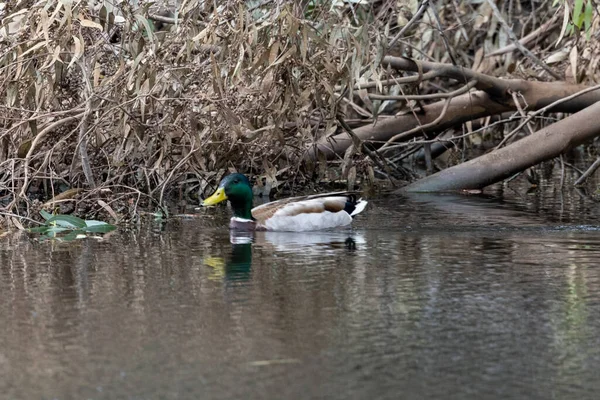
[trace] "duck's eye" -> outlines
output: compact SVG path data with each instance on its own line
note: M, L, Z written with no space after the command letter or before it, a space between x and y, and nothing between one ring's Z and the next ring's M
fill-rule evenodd
M233 182L234 184L238 184L240 181L237 179L236 178Z

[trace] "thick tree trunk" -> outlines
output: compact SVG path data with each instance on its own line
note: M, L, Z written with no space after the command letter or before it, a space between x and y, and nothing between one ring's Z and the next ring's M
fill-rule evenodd
M538 131L512 144L456 166L446 169L435 174L419 180L398 190L398 192L432 192L480 189L486 186L500 181L541 162L551 159L558 156L571 148L600 135L600 102L598 102L571 116Z

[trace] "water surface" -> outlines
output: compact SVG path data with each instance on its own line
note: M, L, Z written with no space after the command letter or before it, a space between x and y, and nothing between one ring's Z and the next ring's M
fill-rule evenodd
M304 399L431 398L456 399L533 399L596 398L600 390L600 235L597 206L589 197L553 195L504 193L496 198L447 196L390 197L371 200L368 210L357 218L353 227L321 233L258 233L252 238L229 235L226 210L205 210L200 218L174 221L115 232L102 240L89 239L71 243L41 243L25 236L11 235L0 242L0 392L3 399Z

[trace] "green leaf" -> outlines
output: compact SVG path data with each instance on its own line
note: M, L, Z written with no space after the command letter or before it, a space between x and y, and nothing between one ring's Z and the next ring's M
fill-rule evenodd
M92 221L85 221L87 225L87 226L81 229L81 230L85 232L100 233L107 233L112 231L116 229L116 226L100 221L96 221L90 220Z
M47 226L46 232L47 234L51 233L54 234L70 230L72 229L70 228L63 227L59 226L53 225L51 226Z
M50 228L47 226L39 226L41 227L28 228L27 231L31 233L46 233L46 231Z
M103 225L101 226L94 226L90 227L82 228L82 231L92 233L107 233L112 231L116 229L116 227L112 225Z
M86 224L84 220L80 218L68 215L56 215L46 221L46 225L47 224L55 223L56 225L71 229L76 228L82 228L86 226Z
M44 210L40 210L40 214L46 221L52 218L53 216L53 215L49 213Z
M109 224L103 221L91 220L86 220L84 221L87 227L99 225L107 225Z
M148 38L152 44L154 41L154 36L153 32L155 31L154 26L154 24L143 16L136 13L135 17L138 23L141 23L144 28L144 31L142 32L143 36Z
M151 214L154 218L154 221L162 221L165 217L162 212L159 211Z
M575 26L577 26L577 28L581 28L581 27L583 23L583 14L582 12L584 7L583 0L575 0L573 8L572 21Z
M45 236L43 236L39 239L41 240L42 238L49 239L53 239L57 237L57 234L54 232L46 232Z
M588 33L590 33L591 23L592 25L593 11L594 9L591 1L588 0L585 7L583 22L584 22L585 30Z

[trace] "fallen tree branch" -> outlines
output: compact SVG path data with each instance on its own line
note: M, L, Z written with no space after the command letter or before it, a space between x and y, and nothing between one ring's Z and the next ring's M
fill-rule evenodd
M450 144L455 145L455 142L470 136L480 133L493 127L499 125L504 124L510 122L519 118L520 117L514 116L509 117L500 119L491 123L483 125L478 128L466 133L459 135L444 137L444 135L439 135L433 139L427 140L412 140L409 142L404 142L392 145L386 148L386 150L390 150L405 147L422 145L427 144L438 144L443 145Z
M600 100L600 88L562 82L548 82L528 81L515 79L507 80L499 79L464 68L450 65L423 61L417 62L403 57L385 57L383 63L402 70L417 72L422 71L426 73L437 68L443 76L464 82L468 80L478 80L475 87L483 91L465 94L451 99L445 118L436 124L402 137L403 140L408 140L425 133L435 133L471 120L517 110L509 92L518 92L528 107L527 112L539 110L551 106L553 112L573 113L581 110ZM446 100L422 106L424 110L416 117L410 113L379 120L375 123L353 129L357 136L364 141L385 143L393 136L428 124L437 119L443 110ZM305 158L312 160L318 159L318 154L323 153L329 160L343 154L351 142L345 133L321 139L307 151Z
M558 100L532 113L525 119L512 131L495 147L500 148L506 143L515 135L521 130L521 128L530 122L536 116L553 109L558 106L576 98L585 94L593 91L600 90L600 85L595 85L595 86L586 88L575 93L571 95Z
M471 81L466 85L456 90L451 92L431 94L425 95L391 95L369 94L370 99L383 100L420 100L441 99L445 99L455 97L459 95L463 94L467 92L472 88L476 86L477 82L475 81Z
M444 170L414 182L402 188L397 192L436 192L481 189L491 184L498 182L539 163L557 157L572 148L592 139L600 134L600 101L577 113L540 130L512 144L456 166Z
M379 81L371 81L363 83L356 83L353 88L355 90L374 88L378 86L388 86L404 84L413 83L417 83L422 81L429 80L433 79L442 75L442 71L434 70L420 76L412 76L393 78L388 79ZM335 89L336 91L340 91L345 87L341 86L336 86Z
M600 158L598 158L575 182L574 185L580 185L592 174L600 167Z
M500 98L504 97L508 90L514 87L515 82L520 80L509 80L501 79L477 72L467 68L450 64L416 60L404 57L399 57L385 56L381 62L384 67L390 67L402 71L420 72L425 73L432 71L438 71L441 76L459 81L459 82L466 83L472 80L478 81L476 88L487 92L492 96Z

